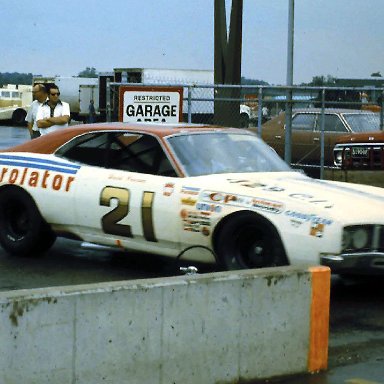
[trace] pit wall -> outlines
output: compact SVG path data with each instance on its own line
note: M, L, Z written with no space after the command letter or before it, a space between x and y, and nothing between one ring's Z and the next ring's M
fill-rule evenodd
M375 186L380 187L384 187L384 170L348 170L334 169L324 170L324 178L327 180L340 181L345 182L362 184Z
M142 383L186 384L239 383L251 380L323 370L327 368L330 277L330 270L326 267L315 267L308 269L282 267L259 270L248 270L163 278L3 292L0 293L1 318L0 323L0 382L4 384L55 384Z

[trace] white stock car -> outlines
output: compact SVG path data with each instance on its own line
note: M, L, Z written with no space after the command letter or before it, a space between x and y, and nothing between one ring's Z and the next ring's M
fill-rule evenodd
M225 269L257 268L281 265L328 265L335 273L384 271L384 189L366 186L315 180L290 169L276 153L255 135L245 130L210 126L107 123L70 127L0 152L0 243L9 254L33 256L49 249L57 235L88 242L131 250L209 262L216 261Z

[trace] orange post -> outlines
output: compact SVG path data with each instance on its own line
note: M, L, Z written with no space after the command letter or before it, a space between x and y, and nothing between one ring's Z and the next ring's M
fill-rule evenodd
M316 267L310 267L312 287L312 293L310 321L310 342L308 358L308 372L315 372L327 369L328 361L328 349L329 327L330 299L330 282L331 272L329 267L318 266Z

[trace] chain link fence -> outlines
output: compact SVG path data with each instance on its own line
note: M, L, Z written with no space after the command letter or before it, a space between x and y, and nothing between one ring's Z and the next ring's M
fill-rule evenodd
M183 88L183 123L215 124L250 129L260 136L283 158L295 168L303 169L312 176L323 178L324 169L334 167L333 154L334 143L340 136L354 132L364 132L383 130L383 118L384 88L370 87L310 87L260 86L246 85L240 86L161 83L146 84L140 83L109 83L107 87L107 121L117 120L119 86L175 86Z

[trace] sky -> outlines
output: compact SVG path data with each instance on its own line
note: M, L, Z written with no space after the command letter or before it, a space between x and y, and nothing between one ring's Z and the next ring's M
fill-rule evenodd
M99 72L112 72L114 68L153 68L214 70L214 0L67 0L63 1L29 0L0 0L2 33L1 38L2 54L0 60L0 72L18 72L46 76L74 76L87 67L94 67ZM311 81L314 76L331 76L341 78L368 78L375 71L384 75L384 52L382 39L384 39L384 0L295 0L293 82L299 84ZM252 79L262 80L274 85L287 83L288 9L289 0L243 0L242 76ZM226 0L228 18L230 13L231 0Z

